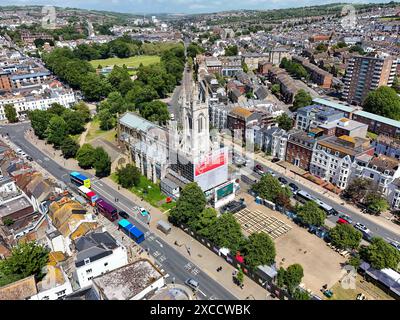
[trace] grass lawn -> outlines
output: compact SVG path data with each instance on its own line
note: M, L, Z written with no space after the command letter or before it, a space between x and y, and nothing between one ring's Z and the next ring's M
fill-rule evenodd
M116 131L113 129L106 131L108 130L102 130L98 127L100 127L100 122L98 118L94 117L92 121L88 132L86 136L85 143L89 143L95 139L98 138L102 138L107 141L111 142L115 141L115 137Z
M355 300L359 293L363 293L368 300L393 300L393 298L388 295L382 290L373 284L363 279L361 275L357 274L356 279L356 289L346 289L342 287L340 283L335 284L331 289L333 293L333 297L329 300Z
M140 197L145 201L149 203L153 206L159 208L164 212L174 207L176 202L164 203L167 196L162 193L158 184L153 183L145 177L141 176L139 185L137 187L133 187L129 190L133 193ZM118 183L118 181L116 173L111 174L111 178L114 182ZM142 192L147 189L147 193Z
M135 56L127 58L111 58L105 59L91 60L90 62L93 67L96 68L100 65L103 67L115 65L121 66L125 64L128 67L133 67L138 68L141 63L145 66L152 64L154 64L160 62L160 57L158 56L148 56L144 55L142 56Z

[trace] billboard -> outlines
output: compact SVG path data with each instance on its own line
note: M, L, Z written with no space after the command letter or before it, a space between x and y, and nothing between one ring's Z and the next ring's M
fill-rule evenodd
M195 160L194 165L194 181L197 182L203 191L209 190L217 186L222 184L228 180L228 148L222 148L215 151L209 153Z
M232 181L220 187L217 187L215 190L215 201L218 201L234 193L234 181Z

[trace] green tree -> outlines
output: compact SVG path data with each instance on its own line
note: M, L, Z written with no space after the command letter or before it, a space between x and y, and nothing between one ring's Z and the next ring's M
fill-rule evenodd
M366 196L364 202L369 210L374 213L378 215L387 210L390 208L388 201L381 194L374 192L369 192Z
M80 167L84 169L91 169L94 163L95 150L91 145L86 143L81 146L78 151L76 155L76 158Z
M398 76L396 75L395 74L393 82L392 87L399 95L400 93L400 81Z
M237 56L238 54L238 47L235 45L231 46L229 46L225 48L225 56Z
M240 267L239 270L236 276L236 278L239 284L242 285L244 281L244 273L242 269Z
M291 295L298 286L301 282L304 275L303 267L299 264L294 264L289 266L286 270L282 267L278 270L277 281L278 286L282 288L286 288Z
M116 171L118 182L123 188L130 188L134 186L138 186L140 182L141 173L139 169L132 164L127 164L126 166L122 168L118 168Z
M192 42L188 47L187 50L187 55L193 59L199 54L204 53L205 50L202 47L197 44Z
M116 123L116 119L115 118L111 113L109 109L103 109L99 111L98 116L99 121L100 119L100 124L99 126L101 130L109 130L115 127Z
M382 86L377 89L369 93L363 103L363 109L366 111L389 118L396 120L400 120L400 98L394 89L386 86Z
M397 269L400 262L400 251L395 248L388 243L383 239L378 237L374 237L369 245L360 249L360 254L361 258L370 263L373 268L378 269L383 269L388 268Z
M18 118L16 110L13 104L7 104L5 105L4 106L4 112L6 117L9 122L10 123L14 123L18 122Z
M81 113L68 109L67 109L63 112L62 116L67 126L67 133L73 135L79 134L85 131L85 121L84 117L82 117Z
M334 228L330 229L329 234L333 245L338 248L343 249L357 249L361 241L362 237L361 232L355 229L352 225L348 224L337 224Z
M293 120L285 113L283 113L283 114L276 118L276 122L278 123L279 127L287 131L288 131L293 128Z
M319 226L323 225L324 222L326 218L326 214L323 210L319 208L318 204L313 201L308 201L307 203L298 209L297 216L305 223L309 225Z
M49 250L43 246L34 242L20 243L12 249L10 257L4 260L0 260L0 287L26 277L33 275L35 276L36 280L41 280L44 275L42 271L45 266L48 262L48 258Z
M62 105L58 103L53 103L50 108L47 109L47 112L53 114L53 115L62 116L63 113L65 112L66 108Z
M310 94L304 90L302 89L300 89L295 96L294 99L292 110L292 111L296 111L298 109L312 104L312 98Z
M66 136L62 143L61 144L60 148L62 152L62 154L65 159L73 158L76 156L78 149L79 151L79 146L70 136Z
M280 182L270 174L267 174L262 176L260 180L255 184L253 186L253 190L262 198L270 201L275 202L278 196L279 195L283 193L290 197L291 196L291 192L290 191L287 187L283 188L282 187Z
M360 267L361 263L361 259L359 254L357 254L355 255L353 257L353 255L349 258L348 263L350 265L357 269Z
M250 70L249 69L246 63L244 62L242 62L242 68L245 73L246 73Z
M169 218L172 222L177 223L187 223L192 219L196 220L200 214L205 209L206 201L205 195L196 182L186 184L182 190L178 199L175 208L171 209Z
M254 233L249 236L249 242L245 245L244 249L245 261L250 268L254 269L258 266L265 265L272 265L275 260L276 252L274 243L268 234L264 233Z
M151 121L153 122L157 122L161 124L165 124L170 118L170 114L168 110L167 104L161 101L154 101L150 102L147 102L142 104L139 109L140 114L146 119Z
M240 224L236 220L234 216L230 214L224 214L218 218L216 223L210 226L210 240L218 246L223 247L230 249L234 253L241 249L244 243L244 238L242 234Z
M35 110L30 112L29 112L28 116L31 122L31 125L33 129L36 136L40 139L45 139L46 137L46 131L53 114L51 114L46 111L42 110Z
M121 84L125 81L131 81L129 73L127 68L124 64L122 67L116 66L115 65L113 69L111 72L108 76L108 80L115 90L118 90Z
M14 224L14 220L10 218L5 218L3 222L5 226L10 226Z
M74 110L78 113L80 114L85 123L89 122L91 118L91 115L89 107L82 101L81 101L77 103L71 108Z
M280 92L280 85L278 84L273 84L271 88L271 93L275 95L278 95Z
M111 161L110 157L106 151L101 147L97 147L94 151L94 158L93 167L95 170L95 175L100 178L105 177L110 175L111 171Z
M68 128L66 123L62 117L60 116L53 116L50 120L46 132L47 141L52 144L53 144L55 148L59 148L68 132Z
M190 220L189 224L190 228L196 231L201 235L207 238L211 237L210 236L210 229L217 221L217 212L212 208L205 208L196 219L194 219Z
M356 178L350 182L344 192L344 197L354 202L362 202L370 189L372 188L372 185L370 180L365 178Z
M297 288L293 291L292 296L295 300L311 300L311 296L310 295L307 291L303 290L299 289L301 288Z

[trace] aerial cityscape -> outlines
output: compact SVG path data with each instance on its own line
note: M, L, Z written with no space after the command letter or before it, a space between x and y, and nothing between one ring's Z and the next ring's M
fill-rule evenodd
M213 299L216 314L250 314L248 306L239 301L272 300L400 300L400 2L333 3L253 0L248 4L237 1L97 1L0 1L0 300L151 300L151 315L171 314L180 317L196 310L163 309L160 301L189 300L198 304ZM231 310L223 301L238 301Z

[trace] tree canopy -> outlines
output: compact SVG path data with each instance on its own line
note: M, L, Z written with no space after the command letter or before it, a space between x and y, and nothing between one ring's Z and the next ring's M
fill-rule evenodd
M94 162L94 158L95 154L94 155L95 150L91 145L86 143L81 146L78 151L76 155L76 158L80 167L84 169L88 169L92 168Z
M77 152L79 149L79 145L69 136L66 136L61 144L60 148L62 152L63 157L67 159L75 157Z
M34 275L37 280L41 280L44 275L42 272L43 268L48 262L48 258L49 250L43 246L33 242L28 242L26 243L22 243L13 248L9 257L4 260L0 260L0 287L29 276Z
M369 93L363 103L363 109L366 111L396 120L400 120L400 98L394 89L386 86L382 86L377 89Z
M4 106L4 112L6 117L9 122L10 123L14 123L18 122L18 118L16 110L13 104L7 104L5 105Z
M196 220L200 214L205 209L206 201L205 195L196 182L186 184L182 190L178 199L176 205L170 212L170 218L173 222L178 223L189 223L192 219Z
M323 225L324 222L326 218L326 214L323 210L319 208L318 204L313 201L309 201L299 208L297 212L297 216L305 223L309 225L319 226Z
M383 239L378 237L374 237L369 245L360 249L360 254L362 258L370 263L373 268L378 269L390 268L395 269L397 268L400 262L400 251L395 248L388 243Z
M287 131L291 130L293 127L293 120L285 113L283 113L283 114L277 117L276 120L277 122L279 127Z
M53 144L55 148L59 148L68 132L68 128L67 124L61 116L53 116L50 120L46 132L47 141Z
M295 96L294 99L292 110L293 111L295 111L300 108L311 105L312 103L312 98L310 94L304 90L302 89L300 89Z
M123 188L130 188L134 186L138 186L140 182L141 173L139 169L135 166L132 164L127 164L125 167L119 168L116 171L118 182Z
M286 187L282 187L280 182L274 177L270 174L267 174L262 176L260 180L255 184L253 186L253 190L262 198L273 202L277 202L276 201L279 195L283 194L289 197L291 196L291 191Z
M276 252L274 243L268 234L264 233L254 233L249 236L249 242L245 245L244 249L245 259L246 265L254 269L258 266L265 265L272 265L275 260Z
M343 249L357 249L359 245L362 238L361 232L355 229L352 225L348 224L337 224L334 228L330 229L329 233L329 237L330 237L333 245L338 248Z
M290 294L293 294L295 290L301 282L304 275L303 267L299 264L293 264L287 267L286 271L282 266L278 271L277 279L278 285L278 286L282 288L286 288Z
M106 151L101 147L97 147L94 151L93 155L94 157L93 162L93 166L95 170L95 175L100 178L105 177L110 175L111 171L111 161L110 157Z

